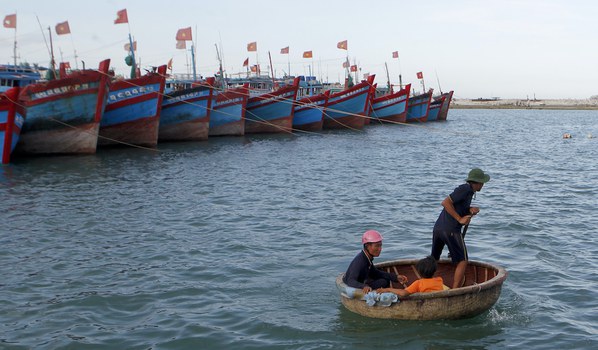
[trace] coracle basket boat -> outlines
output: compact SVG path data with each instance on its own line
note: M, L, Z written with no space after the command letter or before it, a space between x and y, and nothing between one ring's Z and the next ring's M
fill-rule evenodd
M435 292L421 293L415 293L406 297L400 297L400 301L390 306L370 306L360 297L350 296L347 288L352 289L342 281L344 273L337 277L336 283L341 295L341 302L348 310L367 317L387 319L421 320L454 319L470 318L480 314L492 307L500 296L502 285L507 277L507 273L505 269L499 266L483 262L469 261L465 274L465 282L463 287ZM415 267L419 260L396 260L375 264L379 269L407 276L410 283L420 278ZM435 276L442 277L445 285L451 286L453 281L454 267L450 260L442 260L438 262L438 266ZM402 288L404 287L393 283L393 288ZM357 294L362 294L359 289Z

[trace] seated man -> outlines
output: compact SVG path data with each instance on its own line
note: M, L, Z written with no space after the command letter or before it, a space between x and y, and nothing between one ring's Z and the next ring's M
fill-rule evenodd
M374 266L373 261L374 257L378 257L382 249L382 236L378 231L372 230L368 230L363 234L362 239L363 249L353 260L349 266L343 278L343 282L349 286L355 288L361 288L364 294L366 294L375 289L389 287L391 281L405 283L407 282L407 277L386 272L378 269Z

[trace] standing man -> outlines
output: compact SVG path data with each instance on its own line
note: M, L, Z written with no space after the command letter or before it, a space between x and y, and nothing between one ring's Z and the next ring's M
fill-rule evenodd
M452 288L458 288L463 285L465 272L467 266L468 256L463 234L461 232L462 227L469 224L472 216L478 214L480 210L478 207L472 207L471 202L476 192L480 191L485 183L490 180L490 176L486 174L480 168L474 168L469 173L465 183L455 188L453 192L442 201L443 208L434 226L431 255L438 261L445 245L447 245L453 264L456 265Z

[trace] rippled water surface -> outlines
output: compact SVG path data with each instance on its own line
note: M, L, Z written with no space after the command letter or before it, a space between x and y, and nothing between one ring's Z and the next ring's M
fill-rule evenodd
M411 126L375 124L359 132L341 131L285 136L259 135L240 138L217 138L201 143L160 144L159 152L130 149L103 149L93 156L19 159L0 169L0 269L0 349L225 349L358 349L551 348L594 349L598 347L598 214L598 111L478 110L451 110L448 122ZM509 272L499 300L488 312L471 319L455 321L403 321L368 319L345 310L333 282L360 249L360 234L368 228L378 229L386 238L380 261L424 257L431 248L431 231L443 198L464 180L471 167L481 167L493 177L473 202L483 210L469 228L467 239L471 259L500 264ZM566 131L573 135L572 139L561 138Z

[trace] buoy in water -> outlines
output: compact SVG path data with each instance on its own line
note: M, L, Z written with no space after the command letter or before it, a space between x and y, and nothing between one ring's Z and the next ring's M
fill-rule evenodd
M570 139L572 137L570 133L567 133L563 134L563 139Z
M587 137L591 139L592 137L593 139L593 135L590 133L588 133Z

